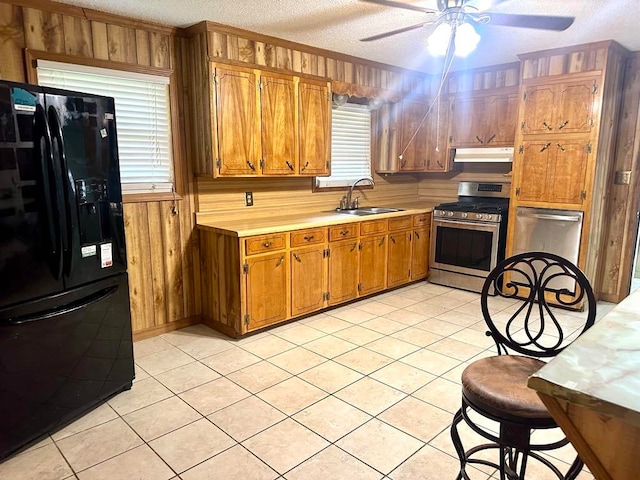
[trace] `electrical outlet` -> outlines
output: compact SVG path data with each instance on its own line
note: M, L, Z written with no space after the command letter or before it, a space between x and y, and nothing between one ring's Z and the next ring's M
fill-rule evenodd
M252 192L245 192L245 206L253 206L253 196Z

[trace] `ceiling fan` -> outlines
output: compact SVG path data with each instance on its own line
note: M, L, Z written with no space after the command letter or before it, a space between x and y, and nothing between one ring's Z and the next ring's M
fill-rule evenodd
M508 0L437 0L437 10L391 0L359 0L365 2L397 8L422 12L429 16L424 22L360 39L365 42L377 40L423 27L433 25L435 29L442 24L454 27L459 26L477 24L551 30L562 31L570 27L574 21L574 17L537 15L506 14L492 13L485 11L485 9Z

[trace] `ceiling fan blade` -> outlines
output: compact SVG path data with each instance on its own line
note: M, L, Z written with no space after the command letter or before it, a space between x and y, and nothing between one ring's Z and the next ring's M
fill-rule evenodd
M506 26L537 29L563 31L570 27L573 23L575 19L574 17L548 16L536 15L502 14L485 12L483 13L491 18L487 25Z
M425 24L429 24L431 22L424 22L410 26L387 32L375 35L361 39L359 40L365 42L372 41L384 38L401 33L409 31L423 27Z
M360 1L397 8L399 8L416 11L424 13L437 13L436 10L426 8L390 0L360 0Z

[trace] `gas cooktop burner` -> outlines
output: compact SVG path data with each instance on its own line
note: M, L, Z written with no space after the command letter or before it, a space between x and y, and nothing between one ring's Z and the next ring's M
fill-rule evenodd
M454 202L441 204L436 207L436 209L443 210L461 212L484 213L489 213L500 214L508 211L508 200L505 202L490 202Z

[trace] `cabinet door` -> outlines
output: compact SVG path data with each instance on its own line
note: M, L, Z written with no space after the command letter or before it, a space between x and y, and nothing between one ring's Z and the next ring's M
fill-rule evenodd
M484 112L485 106L485 97L462 97L454 99L451 107L450 134L449 142L451 147L466 147L481 146L485 145L485 116Z
M246 295L248 322L245 317L247 330L253 330L287 319L288 290L287 286L288 260L285 252L281 252L247 259L246 288Z
M562 83L557 86L556 103L556 115L553 126L556 132L563 133L590 133L594 124L593 120L594 116L593 112L596 84L594 80L589 81L583 81Z
M555 87L552 85L538 85L534 86L526 86L524 93L524 104L523 123L522 128L523 134L539 134L550 133L554 128Z
M356 298L358 293L359 252L357 239L352 239L354 240L331 243L329 248L328 267L329 272L328 277L329 305L333 305L345 302Z
M262 158L263 162L262 173L268 175L290 175L295 174L297 169L296 154L296 145L295 86L292 78L273 76L263 74L260 81Z
M402 103L401 120L401 138L398 153L402 153L402 158L399 162L399 171L422 171L426 168L427 152L427 141L429 133L426 119L422 122L428 109L429 104L428 100L408 99L404 99Z
M554 160L554 150L552 141L543 140L538 141L523 141L522 152L517 154L517 163L514 167L519 173L516 185L518 194L519 201L524 202L541 202L546 201L548 194L548 175L549 169Z
M450 153L448 147L449 109L449 101L440 101L438 112L438 105L435 105L432 114L429 115L428 122L427 155L426 171L431 172L447 172L451 170Z
M389 244L388 249L387 276L387 286L391 287L403 284L409 282L411 278L411 230L406 231L392 232L388 235Z
M215 115L218 140L218 175L252 175L258 173L260 154L260 122L257 110L258 106L257 97L257 77L253 71L237 68L221 68L217 67L215 72L216 84L216 108Z
M360 267L360 282L359 295L365 295L385 289L386 283L387 251L387 234L375 235L361 238Z
M513 146L515 137L515 132L517 121L518 97L515 93L510 95L498 95L492 96L486 99L487 120L485 134L485 144L492 147L507 146Z
M331 125L331 113L330 94L328 84L323 82L313 82L301 79L299 85L299 175L320 176L326 176L330 174Z
M293 317L318 310L325 306L326 281L327 276L326 267L326 259L324 255L324 246L304 249L295 249L290 252L291 257L290 261L291 269L291 316Z
M428 274L429 260L429 253L430 231L430 227L426 227L413 230L412 241L411 266L411 280L416 280L426 278Z
M575 140L565 141L562 139L553 143L551 149L554 153L554 160L549 172L549 176L547 180L549 187L549 194L547 201L551 203L557 203L581 205L584 200L583 195L586 196L586 191L585 184L589 153L589 144L588 140Z

